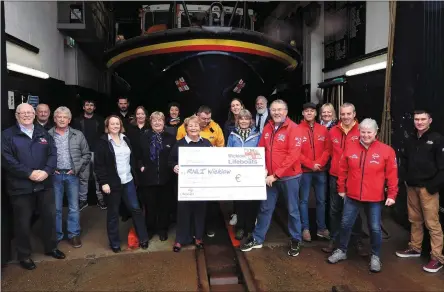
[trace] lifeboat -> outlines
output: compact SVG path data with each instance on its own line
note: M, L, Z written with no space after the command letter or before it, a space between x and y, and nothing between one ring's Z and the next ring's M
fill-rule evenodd
M300 54L290 45L253 30L252 12L244 9L228 7L224 7L219 2L211 5L193 5L198 7L188 10L191 5L166 5L163 10L179 17L173 17L173 24L159 23L152 22L149 28L145 29L146 19L157 17L154 5L144 7L142 21L143 35L120 42L106 53L106 66L121 82L128 85L128 96L151 110L165 110L168 103L174 101L180 103L183 115L192 114L202 104L211 106L215 120L225 120L230 99L237 97L246 103L247 108L254 108L254 100L259 95L270 95L284 75L296 68L300 61ZM244 10L248 16L242 21ZM243 28L232 25L242 23Z

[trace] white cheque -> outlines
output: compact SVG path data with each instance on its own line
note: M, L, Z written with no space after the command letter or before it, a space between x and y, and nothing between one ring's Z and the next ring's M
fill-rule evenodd
M218 147L179 147L179 169L178 192L178 201L185 201L232 200L266 200L265 172L265 159L264 148Z

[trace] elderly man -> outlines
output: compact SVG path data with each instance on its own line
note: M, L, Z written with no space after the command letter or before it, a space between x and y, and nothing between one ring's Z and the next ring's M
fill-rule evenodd
M54 126L53 122L49 119L51 113L48 105L41 103L43 104L39 104L36 108L36 115L35 124L38 124L44 127L45 130L49 130L50 129Z
M256 112L255 119L255 123L256 127L261 134L263 130L265 125L271 117L267 108L267 99L263 96L258 96L255 103Z
M328 259L328 262L334 264L347 258L347 249L353 226L359 213L361 208L365 208L370 231L371 247L371 257L369 266L370 272L377 272L381 271L380 251L382 243L381 220L382 204L385 200L385 206L390 206L394 204L398 193L398 171L395 151L389 146L376 140L378 127L376 121L372 119L364 119L359 125L360 136L359 143L350 144L344 152L340 160L337 183L339 195L344 201L344 207L339 238L339 246ZM387 199L384 190L386 185L387 187Z
M284 196L287 202L288 214L288 228L291 236L290 247L288 253L289 256L298 256L300 251L300 243L302 239L301 230L301 221L299 209L299 190L301 174L301 164L300 160L301 148L301 134L297 125L287 117L288 111L287 104L282 100L276 100L271 103L270 110L272 118L266 125L258 145L258 147L265 147L265 159L267 174L266 178L267 192L267 199L261 202L260 210L257 219L257 223L253 233L249 239L241 248L242 251L249 251L255 248L261 248L265 239L266 234L270 225L279 193Z
M79 176L89 164L91 157L87 141L81 131L68 127L72 117L71 112L67 107L62 106L56 109L54 113L54 119L56 126L49 130L48 132L54 139L57 150L57 166L54 175L53 182L55 194L56 210L56 225L57 241L63 240L64 236L62 228L63 198L65 191L67 196L68 204L67 230L70 243L75 249L81 247L80 232L79 197Z
M30 241L31 225L31 217L37 208L43 223L42 237L46 255L59 259L65 258L64 253L57 249L57 245L55 229L55 201L51 179L57 163L57 152L52 137L41 127L34 126L35 110L30 104L20 104L16 109L17 124L2 132L2 166L6 172L7 191L11 198L14 216L14 232L16 241L17 257L22 267L29 270L35 269L36 265L31 258L31 245Z

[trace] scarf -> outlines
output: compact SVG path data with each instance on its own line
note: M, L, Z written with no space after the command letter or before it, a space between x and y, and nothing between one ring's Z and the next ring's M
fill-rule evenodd
M244 129L240 129L239 127L238 131L239 135L240 135L242 140L245 141L246 141L246 140L249 136L251 132L251 128Z
M150 157L151 161L155 162L157 158L158 159L160 151L163 149L162 144L162 138L161 133L157 133L153 131L153 135L151 136L150 147L149 146L150 152Z

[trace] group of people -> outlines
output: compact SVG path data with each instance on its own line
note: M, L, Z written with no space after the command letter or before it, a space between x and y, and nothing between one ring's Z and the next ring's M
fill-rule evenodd
M262 247L271 222L278 196L283 194L288 210L288 227L291 237L288 255L299 256L302 241L311 241L308 205L310 191L313 186L316 202L316 236L330 240L322 250L330 254L327 262L336 263L347 258L347 249L351 237L360 255L368 254L361 241L362 223L359 212L362 207L366 211L371 241L370 271L377 272L381 270L380 252L382 239L380 222L383 203L388 206L394 205L398 192L398 165L395 152L391 147L377 140L378 125L373 119L365 119L358 124L354 104L344 103L340 108L339 122L332 104L324 104L320 109L320 119L317 123L317 106L312 103L303 104L303 119L298 125L289 118L287 105L282 99L275 100L269 105L265 96L258 96L255 105L255 115L246 109L240 99L234 98L230 104L227 121L222 128L212 118L211 108L202 105L194 115L181 122L179 104L169 104L167 116L158 111L148 114L143 106L137 107L133 115L128 114L129 100L123 97L118 100L119 112L104 119L95 114L95 102L87 99L83 104L83 113L71 123L71 111L66 107L58 107L54 113L54 125L49 119L50 113L48 105L41 104L35 110L30 104L20 104L16 110L17 124L2 132L2 153L3 167L7 174L7 186L14 212L14 231L19 262L25 269L32 269L36 267L31 258L30 233L32 217L37 213L42 218L45 253L59 259L66 257L56 246L65 236L62 227L63 199L65 192L68 200L67 237L73 247L81 247L80 211L88 206L87 197L90 168L96 185L97 205L107 211L107 231L110 248L115 252L121 251L119 233L119 216L132 219L141 249L148 249L149 241L156 233L162 241L167 240L169 224L177 219L176 234L173 250L178 253L184 245L193 244L198 248L204 248L204 234L210 237L215 236L215 226L218 210L218 202L177 202L178 147L265 147L267 200L261 201L234 201L230 224L236 225L236 239L247 238L240 250L247 251ZM416 132L405 145L401 165L408 188L408 205L409 219L412 224L411 240L407 249L396 253L400 257L415 257L420 255L423 235L423 221L429 230L432 244L431 261L422 268L429 272L437 272L444 264L442 231L438 216L439 200L438 189L444 184L444 141L442 136L430 130L431 115L424 111L416 111L414 117ZM330 227L326 225L326 196L328 192Z

